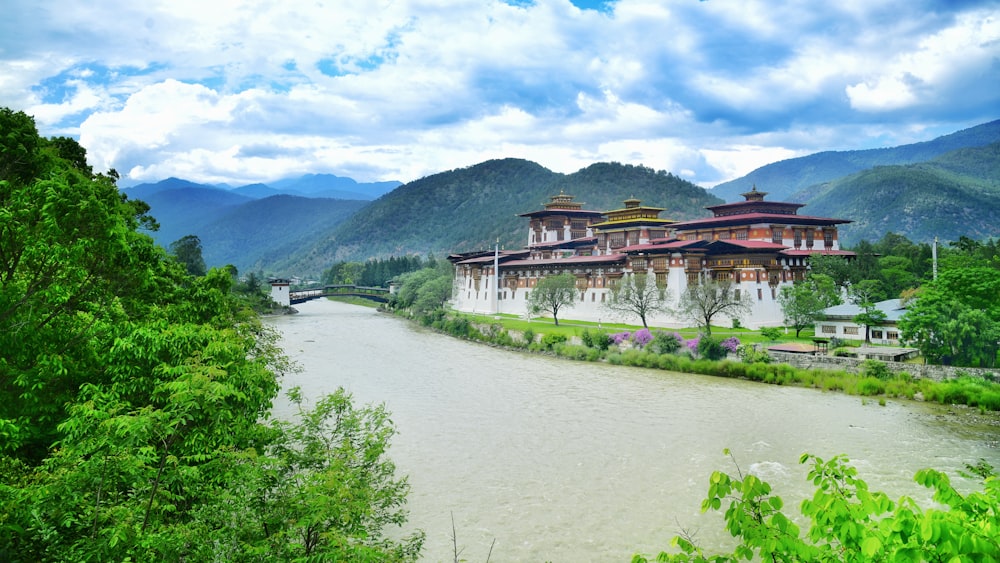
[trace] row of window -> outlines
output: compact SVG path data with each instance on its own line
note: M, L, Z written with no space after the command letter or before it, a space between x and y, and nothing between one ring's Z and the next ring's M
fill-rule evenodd
M871 329L870 338L877 340L898 340L899 336L898 331L891 330ZM821 334L837 335L837 325L821 325ZM843 335L860 335L860 327L856 326L843 326Z

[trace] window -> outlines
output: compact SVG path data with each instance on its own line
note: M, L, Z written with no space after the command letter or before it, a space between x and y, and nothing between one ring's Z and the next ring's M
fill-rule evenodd
M794 234L794 247L798 249L801 245L802 241L801 231L795 229Z
M719 233L719 240L729 240L731 237L731 233L728 231L724 231Z
M887 339L892 340L897 340L899 339L899 335L897 331L887 331Z
M845 326L844 329L844 334L847 335L858 335L859 328L856 326Z
M783 240L783 228L772 228L772 242L776 244L781 244Z
M832 325L822 325L821 330L822 333L827 334L836 334L836 327Z
M735 234L735 239L738 240L748 240L748 231L744 230L740 230L742 231L737 231Z
M824 245L827 249L831 249L833 246L833 231L824 231Z
M757 293L758 299L759 301L763 299L763 295L761 287L757 289Z
M657 287L662 288L666 287L667 283L667 273L656 273L656 283Z
M871 338L878 339L882 339L883 337L883 331L881 330L872 330L871 333Z
M814 243L814 231L809 229L806 233L806 244L807 248L812 248Z

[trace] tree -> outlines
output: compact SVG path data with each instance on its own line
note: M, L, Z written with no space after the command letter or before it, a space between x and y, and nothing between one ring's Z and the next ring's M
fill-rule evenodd
M687 289L681 296L679 307L679 313L685 318L697 324L702 330L705 335L711 335L711 322L716 316L723 314L736 318L740 317L749 313L752 307L752 302L748 292L741 292L737 289L733 289L733 283L729 281L718 282L711 280L705 280L697 284L689 285Z
M202 245L199 237L195 235L187 235L170 244L170 251L180 263L184 265L189 275L197 276L203 276L206 272L206 264L202 255Z
M556 326L558 326L558 314L561 309L575 306L577 292L575 275L567 273L557 275L548 276L538 281L528 297L528 306L530 311L535 314L542 312L551 313Z
M435 262L433 266L429 264L422 269L404 274L399 277L400 287L396 295L391 298L390 306L396 309L411 309L415 312L424 313L440 308L452 296L453 270L449 262Z
M810 274L805 280L790 286L783 287L778 299L783 311L785 323L795 329L797 339L801 330L814 325L815 321L822 317L822 311L826 308L837 304L840 300L833 281L829 276L822 274Z
M933 501L946 507L922 509L913 499L904 496L894 503L885 493L871 490L845 456L837 456L827 461L805 453L799 462L812 464L807 477L816 487L815 495L801 503L801 512L810 527L804 535L795 521L783 512L783 499L773 493L770 484L737 468L736 476L717 471L711 475L707 498L702 502L702 511L719 510L728 502L725 514L726 528L738 541L731 554L707 555L689 535L674 537L672 543L680 553L660 553L654 561L665 563L739 561L743 560L853 562L884 561L995 561L1000 559L1000 520L995 509L1000 503L1000 484L991 467L977 466L969 469L982 478L982 490L963 495L953 487L947 475L931 469L919 470L913 480L934 491ZM644 556L636 555L632 563L649 563Z
M916 299L911 302L899 322L900 334L903 340L918 348L926 361L951 365L989 367L995 366L1000 345L1000 323L996 316L963 303L960 298L943 287L948 284L931 282L919 291Z
M138 228L146 222L144 205L122 197L114 183L116 174L94 174L82 167L86 156L67 141L50 144L38 138L30 118L0 109L0 327L0 479L0 558L30 561L195 560L251 560L279 552L298 557L309 528L323 527L309 555L315 559L405 560L415 550L387 545L383 528L403 517L396 509L406 488L380 477L389 434L381 423L353 428L350 448L343 439L348 428L321 427L308 447L305 434L266 423L281 375L292 368L278 346L278 339L234 291L233 269L215 269L195 278ZM304 498L276 493L308 482L308 515L297 517ZM295 465L280 455L299 446L307 449ZM337 410L335 419L351 424L347 411ZM331 447L325 450L311 446L322 439ZM4 142L18 140L13 149Z
M635 315L639 317L644 327L648 329L647 318L655 312L664 312L668 310L667 290L657 286L653 277L643 273L626 274L617 286L613 286L604 307L614 314L626 317Z
M881 283L876 280L863 280L851 288L850 293L851 300L863 310L853 317L852 321L856 324L865 326L865 342L870 344L870 330L872 326L877 326L884 323L887 317L885 312L877 308L875 301L884 299Z

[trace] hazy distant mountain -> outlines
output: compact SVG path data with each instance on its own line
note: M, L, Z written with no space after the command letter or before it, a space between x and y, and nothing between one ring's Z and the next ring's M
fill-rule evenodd
M340 177L330 174L308 174L302 176L278 180L270 183L257 183L231 188L227 184L209 185L172 177L155 183L143 183L122 190L132 198L143 199L152 194L187 187L193 187L230 192L256 199L260 199L282 194L313 198L324 198L362 200L373 200L401 185L399 181L374 182L360 183L350 178Z
M254 200L239 194L213 187L198 187L194 184L173 183L186 187L162 188L162 182L149 188L141 189L132 188L123 191L131 199L139 199L149 204L151 208L150 213L160 224L160 230L151 234L158 244L165 247L184 236L191 234L197 234L207 225L231 209Z
M757 169L744 177L715 186L710 193L731 202L740 200L739 194L749 190L754 184L761 190L769 192L771 199L791 201L793 194L811 186L827 182L877 166L911 164L929 160L956 149L981 146L1000 141L1000 119L928 141L891 148L850 151L828 151L776 162Z
M429 252L439 255L491 247L497 239L507 248L521 248L527 243L526 220L517 215L537 210L561 191L574 196L587 209L603 211L622 207L625 199L636 196L645 205L665 208L664 218L687 219L709 215L704 206L722 203L702 188L670 174L639 166L605 163L596 164L570 175L555 173L533 162L517 159L490 160L467 168L435 174L401 186L363 208L325 236L316 237L314 245L276 265L279 270L298 273L315 273L340 260Z
M903 235L915 242L930 242L936 235L943 241L957 240L961 235L977 239L1000 236L1000 141L983 147L966 148L950 152L925 162L895 166L879 166L801 191L797 198L808 202L802 213L851 219L853 223L841 227L842 241L851 244L864 239L874 242L890 231Z
M317 238L328 232L345 219L366 205L368 201L321 198L307 198L285 195L278 195L262 199L254 200L230 209L223 215L204 225L197 233L203 244L203 254L207 264L216 266L233 263L241 272L260 271L272 273L271 265L286 259L288 255L314 244Z
M267 184L281 193L311 197L330 197L340 199L354 199L373 200L401 185L399 181L359 183L350 178L340 177L330 174L309 174L296 178L284 179Z
M171 178L154 184L146 184L122 190L131 199L141 199L150 205L150 213L160 225L160 230L149 233L159 245L168 248L171 243L187 235L197 235L202 242L204 258L209 266L235 265L240 270L268 271L268 265L284 258L301 247L312 243L309 237L328 231L345 218L369 203L362 200L341 200L322 197L309 198L269 193L273 189L260 184L229 190Z

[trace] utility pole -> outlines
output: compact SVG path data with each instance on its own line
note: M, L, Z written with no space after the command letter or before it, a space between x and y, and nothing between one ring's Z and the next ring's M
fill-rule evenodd
M935 281L937 279L938 267L937 254L938 238L936 235L932 247L932 276Z
M499 315L499 274L498 270L499 258L499 238L497 238L495 248L493 271L493 277L494 277L492 290L493 292L493 311L495 315Z

